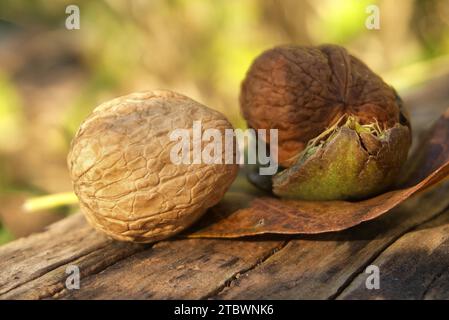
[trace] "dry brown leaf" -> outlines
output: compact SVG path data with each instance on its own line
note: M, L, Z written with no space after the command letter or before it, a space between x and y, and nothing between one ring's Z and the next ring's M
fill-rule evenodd
M202 219L196 229L187 237L202 238L232 238L262 234L313 234L343 230L380 216L404 201L414 194L437 183L449 175L449 108L435 124L421 144L417 153L412 158L414 162L409 167L409 174L401 189L394 190L366 200L356 202L340 201L311 201L287 200L271 197L258 197L251 200L249 195L230 193ZM241 208L241 203L249 203L249 207Z

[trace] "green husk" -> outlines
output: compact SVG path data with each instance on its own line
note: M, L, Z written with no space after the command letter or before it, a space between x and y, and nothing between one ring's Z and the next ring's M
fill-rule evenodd
M410 129L406 126L398 124L391 128L385 129L381 128L377 122L369 124L360 124L357 118L351 116L346 118L341 118L331 127L314 139L310 141L304 151L299 154L294 165L277 174L273 178L273 192L280 197L287 198L309 200L343 200L362 199L378 194L391 186L400 173L401 168L406 160L411 141Z

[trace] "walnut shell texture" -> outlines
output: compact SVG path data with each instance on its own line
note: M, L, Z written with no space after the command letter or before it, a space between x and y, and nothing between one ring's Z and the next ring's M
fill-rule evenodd
M387 129L398 123L406 124L406 114L394 89L388 85L362 62L347 52L344 48L334 45L323 45L318 47L280 46L263 52L252 64L241 86L240 104L243 115L250 127L257 129L279 129L278 135L279 143L278 155L280 164L288 168L293 162L294 157L304 149L309 140L317 136L344 115L355 115L362 124L368 124L376 121Z
M175 129L192 129L193 121L202 121L202 131L211 128L219 129L223 135L225 130L233 127L222 114L206 107L187 97L170 91L160 90L132 94L114 99L98 106L82 124L72 142L68 160L68 164L75 192L79 199L81 208L91 225L117 240L140 242L154 242L178 233L189 226L221 199L237 175L238 164L217 164L173 164L170 159L170 150L177 141L170 141L169 133Z

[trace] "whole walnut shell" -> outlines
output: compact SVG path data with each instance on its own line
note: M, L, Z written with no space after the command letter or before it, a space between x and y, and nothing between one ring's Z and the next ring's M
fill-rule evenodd
M347 52L344 48L334 45L325 45L317 47L282 46L265 51L254 61L242 83L240 101L242 112L250 127L257 129L278 129L278 151L279 163L286 168L295 162L297 156L306 146L309 140L313 139L345 115L352 115L357 117L361 124L379 123L381 127L390 128L399 123L409 126L406 114L394 89L389 86L362 62Z
M238 164L222 164L173 164L170 159L170 150L177 141L170 141L169 133L176 129L191 129L194 121L201 121L203 131L209 128L218 129L224 135L225 129L232 129L232 126L223 115L202 105L187 97L170 91L150 91L127 95L102 104L84 121L72 142L68 160L68 164L75 192L79 199L81 208L90 223L99 230L118 240L141 242L151 242L166 238L181 231L189 226L211 207L219 201L235 178L238 171Z

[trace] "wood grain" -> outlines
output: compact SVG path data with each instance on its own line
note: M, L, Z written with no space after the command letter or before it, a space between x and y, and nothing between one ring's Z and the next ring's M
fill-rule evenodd
M449 205L449 199L444 196L449 190L449 185L417 197L396 208L388 215L343 232L318 236L299 237L290 241L285 247L256 268L249 274L234 281L215 297L221 299L330 299L338 295L341 290L377 256L391 244L416 226L437 216Z
M360 273L350 286L343 291L339 298L344 299L449 299L449 209L443 215L421 226L415 230L403 236L380 255L372 264L380 268L380 288L368 290L365 284L368 274Z
M118 259L144 249L144 246L128 243L115 242L98 233L88 226L82 214L77 214L53 225L45 232L21 239L0 247L0 298L27 298L31 299L45 297L61 289L65 284L65 270L68 265L76 264L80 266L81 275L101 269Z

